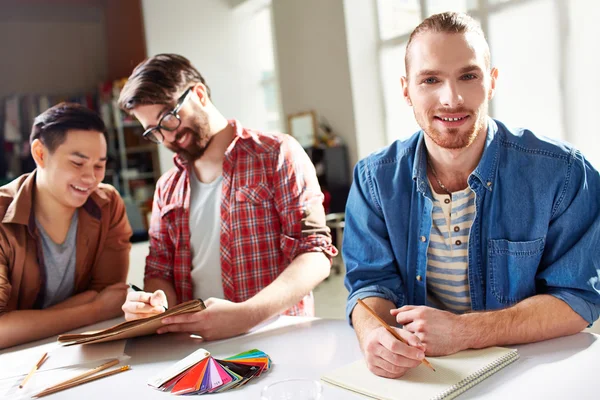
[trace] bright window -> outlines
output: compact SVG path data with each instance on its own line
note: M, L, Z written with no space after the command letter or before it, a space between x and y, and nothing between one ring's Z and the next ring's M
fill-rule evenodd
M281 113L279 97L279 89L277 77L275 71L273 37L271 15L271 6L270 3L256 12L254 20L254 26L260 37L261 45L256 47L254 60L260 64L261 75L261 79L258 83L258 90L261 103L264 108L264 121L262 129L269 131L283 131L283 127L281 121Z
M566 57L561 52L560 41L559 16L554 0L488 0L487 6L481 7L483 0L439 0L409 1L377 0L380 28L380 62L382 87L385 109L386 133L388 144L399 138L406 138L419 129L410 108L403 99L399 78L404 74L404 56L406 43L411 32L421 20L435 13L446 11L468 12L481 22L490 46L493 65L499 68L500 75L495 99L491 102L490 115L504 122L510 127L527 127L537 134L574 141L565 128L565 98L561 90L561 77L565 75L560 63L561 57Z

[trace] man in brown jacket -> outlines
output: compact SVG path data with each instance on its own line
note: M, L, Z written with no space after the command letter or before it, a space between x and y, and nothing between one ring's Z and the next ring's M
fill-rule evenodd
M128 272L131 228L128 222L123 201L113 187L101 183L104 178L107 156L107 148L104 123L96 113L78 104L62 103L51 108L35 119L31 136L31 152L38 168L30 174L25 174L0 189L0 349L61 333L120 315L127 288L125 281Z

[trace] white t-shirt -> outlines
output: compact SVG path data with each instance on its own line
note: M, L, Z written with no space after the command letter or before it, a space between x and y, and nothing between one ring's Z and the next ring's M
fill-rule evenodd
M192 269L191 274L193 285L193 297L205 300L210 297L224 298L221 271L220 248L220 213L222 186L222 176L207 184L200 182L193 172L190 172L190 218L189 223L192 254Z

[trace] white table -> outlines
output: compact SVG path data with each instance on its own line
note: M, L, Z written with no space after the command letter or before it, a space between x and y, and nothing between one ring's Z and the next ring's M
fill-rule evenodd
M317 379L326 372L362 357L354 332L345 321L291 317L281 317L256 331L243 336L221 341L205 342L183 334L171 334L138 338L128 341L125 351L132 358L127 362L133 367L130 371L64 391L46 398L51 399L162 399L177 398L170 394L154 390L146 385L146 379L201 347L207 349L217 358L227 357L256 347L270 355L273 361L273 369L241 389L205 397L209 399L259 399L261 389L267 384L291 377ZM461 399L599 399L600 395L595 383L599 376L597 368L600 357L600 337L591 333L580 333L573 336L527 345L517 346L521 356L519 360L462 395ZM324 384L323 399L366 399L356 394Z

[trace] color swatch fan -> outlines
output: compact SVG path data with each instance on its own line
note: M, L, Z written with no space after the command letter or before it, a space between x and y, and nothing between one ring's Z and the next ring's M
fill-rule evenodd
M169 391L174 394L179 395L218 393L240 387L269 370L271 366L271 360L265 353L257 349L253 349L222 360L218 360L212 357L206 349L199 349L156 376L147 381L150 386L163 391Z

